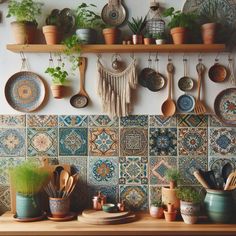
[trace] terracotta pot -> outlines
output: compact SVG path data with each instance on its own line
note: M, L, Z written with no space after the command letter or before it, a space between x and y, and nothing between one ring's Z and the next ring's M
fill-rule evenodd
M155 218L159 219L163 218L163 215L164 211L162 207L151 206L150 208L150 212L149 210L151 216Z
M49 45L53 45L59 43L59 35L57 26L51 25L46 25L48 26L43 26L43 28L42 28L45 38L47 44Z
M69 198L49 198L49 205L52 216L56 218L62 218L68 215L70 208L70 202Z
M200 204L195 204L191 202L180 201L180 209L181 215L183 219L186 224L195 224L197 222L199 214L200 214Z
M145 45L149 45L152 44L152 38L144 38L144 43Z
M11 25L15 39L15 43L18 44L29 44L34 43L35 33L36 35L37 26L35 23L29 22L15 22L17 21L13 22L12 21Z
M177 211L171 212L164 211L165 219L167 222L175 221L176 219Z
M167 211L170 212L174 212L175 210L175 208L173 204L172 203L168 203L167 206Z
M141 35L132 35L132 40L134 45L139 44L143 44L143 36Z
M119 32L120 31L116 28L105 28L107 29L103 29L103 34L105 41L105 43L109 45L116 44L118 40Z
M52 85L51 87L52 93L54 98L59 99L63 98L65 93L65 86L61 85Z
M175 44L182 44L186 43L186 38L187 32L186 28L180 27L175 27L177 28L172 28L170 32L171 32L172 37L174 45Z
M162 201L165 205L169 205L167 204L169 203L173 204L175 209L178 210L180 207L180 200L177 198L176 193L176 189L171 189L167 187L162 187Z
M206 23L201 26L202 37L204 45L205 44L214 44L215 40L216 30L217 24L215 23Z

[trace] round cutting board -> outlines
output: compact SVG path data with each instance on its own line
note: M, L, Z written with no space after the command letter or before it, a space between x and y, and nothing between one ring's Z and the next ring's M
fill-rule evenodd
M129 215L131 213L127 212L123 212L109 213L103 211L89 210L85 210L82 212L82 216L86 218L99 219L105 219L103 220L111 219L115 219L124 217Z

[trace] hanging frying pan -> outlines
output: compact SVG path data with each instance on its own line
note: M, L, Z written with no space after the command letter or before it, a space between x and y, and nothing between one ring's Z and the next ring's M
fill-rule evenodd
M224 82L226 80L227 76L227 69L222 65L218 63L215 63L209 70L208 75L210 79L214 82L218 83L219 82Z

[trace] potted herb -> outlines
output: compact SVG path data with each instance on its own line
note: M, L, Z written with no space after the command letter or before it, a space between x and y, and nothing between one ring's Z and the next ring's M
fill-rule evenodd
M42 3L33 1L34 0L19 0L21 1L14 0L10 0L8 4L8 12L7 17L15 17L16 21L12 22L11 24L13 32L15 36L15 40L17 44L29 44L34 42L34 40L37 28L38 23L37 25L36 17L41 14L41 11Z
M42 212L40 207L40 203L39 194L42 188L47 181L50 173L39 168L37 164L31 161L27 161L9 170L12 184L16 192L16 211L17 217L22 218L32 218L41 216Z
M45 73L49 74L52 78L52 83L51 87L52 93L54 98L60 99L64 97L65 91L65 85L68 81L67 77L68 75L67 71L63 70L64 68L64 63L63 63L61 68L60 66L54 67L48 67L45 72Z
M90 44L95 43L97 38L97 34L96 29L97 29L101 28L103 24L100 16L95 13L94 11L90 10L90 8L96 8L96 5L92 4L89 4L83 3L78 6L75 15L76 28L77 27L76 33L79 39L85 44Z
M172 189L176 188L178 183L180 180L180 174L178 170L176 169L168 169L165 174L165 177L168 182L169 180L170 189Z
M197 222L200 211L200 203L202 200L202 198L199 192L193 188L189 187L182 187L177 190L177 197L181 200L180 203L180 209L181 215L183 219L186 224L194 224Z
M174 44L182 44L187 42L187 31L193 29L195 25L195 21L197 17L195 13L186 13L179 11L174 11L176 10L172 7L167 9L166 9L163 14L166 17L170 17L171 19L169 23L168 22L168 27L172 30L170 30L173 40Z
M157 33L159 34L155 34L155 36L154 36L156 40L155 40L157 45L165 44L165 34L163 33Z
M177 210L175 209L174 204L170 203L168 203L167 206L167 210L164 210L165 221L166 220L168 222L175 221L176 219L177 214Z
M161 200L158 201L155 201L151 204L150 209L150 214L152 217L160 219L163 218L164 206L164 202L163 204Z
M144 34L144 43L145 45L149 45L152 44L153 39L152 38L152 34L148 33Z
M142 18L136 18L136 19L132 17L132 21L128 21L128 25L130 29L133 33L132 40L134 45L135 44L142 44L143 42L143 37L142 32L144 29L146 25L146 16L145 18L141 17Z

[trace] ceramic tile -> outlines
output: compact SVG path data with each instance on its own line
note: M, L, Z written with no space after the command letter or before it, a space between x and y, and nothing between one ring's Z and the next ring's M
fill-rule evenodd
M176 116L169 117L165 117L161 115L151 115L150 118L150 127L176 127Z
M178 122L178 126L181 127L207 127L208 125L208 116L206 115L199 115L187 114L181 115L181 114L177 116Z
M144 127L148 126L148 116L146 115L130 115L132 116L122 117L120 119L120 126L125 127Z
M0 161L0 185L7 186L11 185L10 184L9 177L9 169L13 167L22 163L25 159L24 157L9 157L7 158L1 158Z
M148 186L144 185L140 186L131 186L123 185L125 186L120 186L120 200L125 200L125 201L127 205L131 210L136 210L134 211L140 210L144 210L144 211L148 209Z
M59 131L59 155L62 156L86 156L88 152L87 153L88 144L88 140L87 136L88 136L87 132L88 132L86 128L60 128Z
M89 155L92 156L118 156L119 154L119 130L115 128L90 128L89 131Z
M59 116L59 127L82 127L84 128L88 127L88 116L82 115L63 115Z
M27 126L30 127L57 127L58 125L58 116L56 115L27 115Z
M177 154L177 129L175 128L150 128L150 135L149 148L150 146L149 155L152 156L176 156Z
M148 184L148 158L146 157L120 157L119 160L119 184L137 184L135 185L142 184Z
M144 128L121 128L120 131L120 155L123 156L147 156L148 154L148 130Z
M2 214L11 209L10 194L10 187L6 186L4 186L0 185L0 214Z
M213 115L209 115L209 126L212 127L221 127L228 126L224 124L216 117L218 116Z
M25 150L25 130L24 128L14 129L7 129L1 128L0 131L0 156L3 157L8 157L13 156L17 157L21 156L25 156L26 151Z
M108 115L91 115L93 116L89 116L89 126L92 127L118 127L119 125L119 119L117 117L112 119L107 116Z
M193 172L198 169L207 170L207 163L208 161L206 156L199 157L201 156L196 157L184 156L180 156L178 161L179 166L179 170L181 174L182 182L184 184L194 184L199 185L198 181L196 179L193 175Z
M211 128L210 131L210 155L213 156L217 155L230 156L235 156L236 154L236 128Z
M0 115L0 127L12 127L10 128L14 127L18 127L21 128L25 127L25 115Z
M110 203L116 203L118 202L119 190L118 186L112 185L110 186L89 186L89 199L91 199L90 203L90 207L92 205L92 201L93 197L94 196L98 195L98 192L100 192L107 197L107 202Z
M42 156L46 155L50 157L55 157L58 155L58 151L57 144L58 146L57 140L58 136L57 129L55 128L28 128L27 130L27 134L28 140L27 138L28 152L28 156Z
M179 131L179 141L178 139L179 145L179 155L184 155L189 156L187 155L196 156L207 155L208 144L207 129L203 128L180 128Z
M118 184L118 157L89 157L88 164L88 183L94 185L111 185Z
M165 172L169 169L176 168L177 164L177 158L175 157L150 157L149 160L149 171L150 169L149 180L151 185L164 185L168 184L168 181L166 181L165 176Z
M150 199L149 204L150 202L150 206L153 202L160 201L162 197L162 187L153 185L151 185L149 191L150 197L149 197Z

